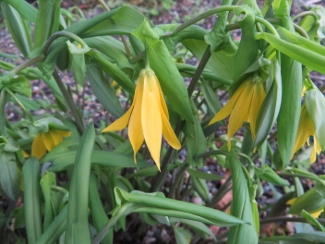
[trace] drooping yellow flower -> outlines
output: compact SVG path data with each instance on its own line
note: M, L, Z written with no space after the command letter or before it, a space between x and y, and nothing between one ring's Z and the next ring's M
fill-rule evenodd
M231 138L241 126L242 126L243 122L249 122L252 136L253 139L255 139L256 133L256 122L259 111L262 103L266 95L261 81L257 79L248 79L240 85L228 102L211 120L208 124L212 124L219 121L225 119L230 114L228 129L228 150L232 149L231 148Z
M315 133L315 129L312 120L309 115L307 109L305 105L303 105L301 111L297 135L292 154L291 159L295 153L307 142L309 146L309 140L310 136L313 136L314 142L313 148L310 157L310 163L314 163L316 160L316 154L321 154L319 153L323 150L318 142L317 137Z
M136 154L140 148L144 140L145 140L150 153L158 168L160 171L160 159L161 141L162 135L171 146L176 149L180 149L181 146L169 122L169 116L167 108L161 89L159 82L153 70L149 69L143 69L140 74L136 88L133 102L127 112L121 117L105 128L102 132L106 132L120 130L124 129L129 124L128 134L134 153L134 159L136 163Z
M321 209L310 212L309 212L311 216L315 217L313 218L318 218L320 215L324 210L324 208L321 208ZM296 203L297 198L293 198L289 200L286 202L286 204L291 206L291 204L292 206L295 201Z
M50 151L63 140L63 137L67 137L71 135L71 132L67 131L50 128L49 128L48 132L40 132L34 139L32 143L31 155L37 157L35 158L41 159L47 151Z

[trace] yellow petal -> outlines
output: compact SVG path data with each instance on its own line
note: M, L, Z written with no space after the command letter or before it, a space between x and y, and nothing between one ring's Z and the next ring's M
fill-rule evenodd
M137 92L135 93L134 102L134 107L132 113L130 117L128 132L130 142L132 146L134 153L134 160L136 164L136 154L140 148L143 143L144 139L144 137L141 122L141 105L143 93L143 77L142 80L140 75L140 77L137 86Z
M238 98L245 89L248 84L248 82L244 82L235 92L226 105L213 117L209 123L209 125L217 122L221 120L226 118L233 110Z
M324 210L325 209L321 209L313 213L309 213L315 218L318 218L320 215Z
M124 115L115 121L104 129L101 131L104 132L115 131L124 129L128 124L130 119L131 114L133 110L136 99L139 95L137 94L141 91L139 91L139 86L137 85L135 92L133 101L130 107ZM139 79L140 81L140 78Z
M254 93L253 93L251 102L250 107L248 122L250 123L252 138L255 139L256 135L256 123L259 111L265 97L265 93L263 88L263 84L261 82L257 82L254 86Z
M123 116L116 120L111 124L101 131L104 132L115 131L124 129L127 125L129 121L131 113L132 113L133 107L133 102L131 106Z
M175 149L179 150L181 147L181 145L170 124L165 115L163 111L162 111L161 115L162 119L163 129L163 135L167 142Z
M144 82L143 97L141 107L141 121L144 137L151 155L157 166L160 171L160 154L161 146L162 128L161 111L160 109L161 105L159 97L159 91L156 80L146 76L144 78Z
M292 205L297 199L298 198L293 198L289 200L285 203L288 205Z
M24 158L25 158L29 157L28 153L24 150L22 150L22 154Z
M249 80L245 83L249 83L245 86L245 90L243 90L238 98L233 110L231 114L229 119L228 132L228 150L232 149L231 148L231 138L242 125L243 123L244 122L248 120L248 117L251 100L252 99L253 87Z
M43 133L42 138L44 144L47 150L47 151L51 151L55 146L55 143L54 136L52 136L52 132L50 129L47 133Z
M317 157L317 154L320 154L322 150L320 145L317 140L316 136L314 134L314 143L310 157L310 162L311 164L315 162Z
M301 110L300 120L299 121L298 130L293 150L291 157L292 158L295 152L299 150L306 142L310 136L314 134L314 128L311 120L309 117L307 110L305 106L303 106Z
M41 133L36 137L34 138L32 144L31 155L37 157L35 158L41 159L44 155L46 152L46 148L42 140L43 136L41 135L45 133Z

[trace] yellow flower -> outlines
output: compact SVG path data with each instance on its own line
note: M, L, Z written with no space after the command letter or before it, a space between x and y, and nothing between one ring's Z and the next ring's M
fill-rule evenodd
M298 131L291 158L293 157L294 153L298 151L307 141L308 146L309 144L309 140L310 136L313 136L314 140L314 144L310 157L310 163L314 163L316 160L316 154L320 154L322 150L320 145L318 142L317 137L315 133L315 130L313 122L308 113L307 109L305 105L303 105L301 111L299 123L298 127Z
M55 129L49 128L48 132L40 132L34 139L32 144L31 155L34 156L39 159L43 157L46 152L46 151L50 151L63 140L63 137L67 137L71 135L71 132Z
M231 148L231 143L230 139L242 125L244 121L245 122L249 122L252 136L253 139L255 139L256 133L256 122L259 110L263 101L265 97L265 93L262 82L260 80L251 78L245 81L239 87L234 93L227 104L213 117L209 124L212 124L226 118L230 114L228 129L228 150L232 149Z
M318 218L320 215L324 210L324 208L320 208L322 209L311 211L313 212L309 212L311 216L315 217L313 218ZM291 206L291 204L292 206L295 201L296 203L297 198L293 198L289 200L286 202L286 204Z
M153 70L149 69L143 69L140 74L136 88L133 102L131 106L125 114L103 130L102 132L106 132L120 130L124 129L129 124L128 134L134 153L134 159L136 163L136 154L140 148L144 140L145 140L150 153L158 168L160 171L160 159L161 141L162 135L171 146L176 149L180 149L181 146L169 122L169 116L167 108L161 89L159 82Z

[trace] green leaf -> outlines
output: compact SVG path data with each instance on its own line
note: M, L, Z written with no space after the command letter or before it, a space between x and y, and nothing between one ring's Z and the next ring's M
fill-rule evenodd
M38 11L37 9L30 4L25 1L19 0L2 0L5 2L9 4L14 8L21 14L24 19L30 22L36 22L36 18Z
M324 135L325 127L325 116L323 116L323 114L325 110L325 99L323 94L319 90L316 86L314 89L308 90L305 93L305 102L308 114L312 120L315 130L316 138L322 149L323 151L325 148L325 133Z
M41 178L40 183L45 203L44 206L44 216L43 229L45 230L50 226L54 219L54 211L56 211L56 209L52 209L56 207L57 207L58 203L58 199L56 197L55 193L53 193L51 187L56 185L56 176L54 173L50 172L46 172L44 176Z
M205 42L209 45L211 46L211 53L212 53L219 48L219 49L223 49L219 46L224 46L228 44L229 38L230 38L228 34L226 33L225 28L228 21L227 20L228 16L228 12L223 12L218 14L218 18L215 23L212 30L207 34L204 37ZM232 0L223 0L222 4L223 6L232 4Z
M17 160L15 154L12 152L8 152L1 150L0 151L0 184L2 189L8 198L9 198L13 201L17 201L20 191L20 182L19 175L17 167Z
M261 168L263 169L260 169L256 167L255 168L256 175L261 179L276 185L283 186L288 186L290 185L288 181L283 179L267 165L266 164Z
M289 213L294 214L300 214L301 211L304 210L311 213L315 212L323 208L324 208L325 202L325 198L320 195L315 188L311 188L313 189L307 191L306 193L299 197L297 199L291 206L289 210Z
M168 50L163 41L161 41L159 37L152 29L148 21L144 20L138 28L132 32L132 34L147 44L147 53L150 64L150 66L154 71L159 81L163 91L166 96L171 104L173 109L183 118L188 122L194 124L194 119L189 98L186 87L184 83L183 78L180 74Z
M202 238L206 238L211 237L215 240L216 240L214 233L211 231L209 227L208 227L204 224L200 222L185 219L171 218L170 217L170 221L171 223L175 223L179 222L188 226L192 228L192 229L195 233L195 236L198 236Z
M217 52L212 53L210 58L206 66L212 72L229 84L232 82L234 70L232 67L234 67L234 55L237 49L230 44L224 50ZM191 39L183 40L182 44L190 51L200 60L202 57L205 51L208 46L204 41Z
M189 164L193 167L197 165L197 166L202 165L203 161L202 157L199 159L195 159L195 156L204 153L206 149L207 140L202 130L202 127L200 123L198 114L194 104L192 100L190 102L192 106L194 117L194 124L190 123L186 123L185 126L186 141L187 151L187 159Z
M281 52L287 56L292 58L296 60L309 68L317 71L321 73L325 73L325 67L321 64L325 62L325 57L319 53L313 51L313 50L302 47L293 43L291 43L279 37L277 37L269 33L261 33L256 35L257 40L258 39L263 39L270 43L273 47Z
M147 167L150 165L145 161L137 158L137 164L134 163L133 157L117 153L111 152L94 150L91 160L92 164L97 164L110 167L119 167L123 168L132 167ZM54 158L51 165L48 170L54 172L58 172L66 169L66 168L74 163L74 159L76 155L76 151L71 151L57 155L51 154Z
M92 50L86 54L91 57L97 64L98 68L100 68L103 70L113 79L120 85L128 92L133 95L135 89L135 85L134 84L130 79L117 65L112 63L106 59L104 57L102 54Z
M133 8L125 6L97 15L93 18L82 21L77 22L65 29L65 31L74 33L74 34L83 38L106 35L113 35L130 34L132 30L142 23L144 16L139 12ZM50 77L53 73L56 61L59 54L66 49L66 41L69 39L61 37L56 40L51 46L51 48L46 58L46 60L39 65L42 71L45 76ZM133 94L134 88L127 91ZM127 78L125 79L129 80L128 76L124 76ZM36 55L40 54L36 52ZM123 87L126 89L128 87Z
M257 146L264 142L272 128L278 116L280 110L282 98L282 89L281 70L279 65L276 60L272 60L273 65L271 67L271 72L273 80L272 84L261 106L258 116L256 126L256 137L254 141L253 147Z
M28 243L36 243L36 241L40 237L42 233L41 218L41 201L39 181L40 165L38 160L34 157L29 157L26 161L22 168L24 187L24 197L25 219L28 241Z
M111 62L116 63L119 68L123 69L125 68L134 69L133 64L130 63L128 57L126 53L125 48L121 41L118 41L117 39L110 36L97 36L93 37L84 39L85 43L94 49L97 50L103 54L111 59Z
M206 180L220 180L224 178L223 176L211 173L204 172L192 169L188 169L186 170L190 175L190 176Z
M244 224L245 222L237 218L220 211L206 207L195 204L177 200L164 198L160 196L155 196L156 193L146 193L137 191L133 191L130 193L116 187L114 190L115 196L121 204L130 203L135 204L139 204L139 208L136 209L137 212L149 212L161 215L195 220L206 223L214 223L215 225L226 226L231 226L239 224Z
M246 244L256 244L258 241L257 233L254 227L254 222L251 202L249 194L248 183L246 178L245 178L241 163L238 159L237 155L232 151L231 151L226 158L229 164L232 173L233 189L233 200L231 208L231 213L235 216L251 224L252 225L241 225L235 226L230 228L227 244L234 244L241 243L242 240L247 240Z
M206 181L202 179L196 178L192 176L191 179L192 179L193 187L194 189L203 200L207 202L208 201L210 200L210 193L208 188L207 185Z
M34 37L34 45L33 49L36 49L42 46L51 35L59 29L60 9L60 5L62 1L63 0L38 0L38 4L39 10L37 16L36 24L35 28Z
M246 6L241 6L244 7L234 13L237 15L244 14L243 20L237 22L241 26L242 33L241 40L234 58L234 64L233 68L234 70L233 75L233 79L237 79L241 75L256 61L258 52L258 46L255 37L256 30L255 29L255 15L254 10Z
M91 156L93 152L93 148L95 140L95 130L92 123L87 126L87 127L81 139L76 156L69 189L69 195L67 223L67 227L65 238L65 242L70 243L90 243L90 237L88 219L89 181L90 176L91 160Z
M97 98L108 112L110 112L113 116L117 117L117 118L122 116L123 114L123 110L120 104L119 100L116 95L116 91L113 88L108 80L104 77L99 65L95 62L92 62L87 64L87 72L90 84L93 91Z
M11 6L12 2L18 2L16 1L9 1L9 3L5 2L7 1L3 1L2 0L1 5L2 12L6 21L6 26L7 26L16 45L22 54L26 57L29 55L31 47L31 43L30 30L28 23L23 19L21 13L20 13L14 8L18 6L16 5L15 7ZM23 5L27 3L24 1L18 1Z
M176 243L179 244L187 244L191 242L192 236L192 235L190 231L185 229L181 227L179 227L173 226L173 230L175 235Z
M306 219L307 223L311 224L312 225L318 229L323 232L325 232L325 229L323 225L316 219L310 214L307 211L303 210L302 210L300 214L301 217Z
M109 220L107 216L107 214L104 208L99 194L99 190L97 184L98 179L96 178L94 174L91 174L90 177L89 194L90 208L90 212L93 222L94 226L98 232L102 230ZM106 244L111 244L113 241L113 229L110 229L109 233L104 238L101 243Z
M19 76L14 77L8 85L5 86L13 92L16 92L29 98L30 98L32 93L31 89L31 85L28 79L23 76L19 75Z
M51 224L44 232L40 237L35 244L42 244L51 243L55 243L66 230L67 222L67 211L68 207L66 205L56 217Z
M273 236L275 237L262 238L262 241L267 241L271 243L286 244L308 244L323 243L325 237L325 233L323 232L315 231L313 232L303 233L303 232L295 234L291 236Z

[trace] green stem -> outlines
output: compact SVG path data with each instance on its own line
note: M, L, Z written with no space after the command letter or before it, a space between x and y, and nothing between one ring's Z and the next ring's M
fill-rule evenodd
M110 11L111 10L106 3L102 0L98 0L98 1L103 8L107 11Z
M214 208L217 203L231 190L231 177L229 177L225 180L227 181L219 188L217 192L213 197L209 203L207 203L207 207Z
M28 60L25 62L17 66L11 71L14 75L18 73L25 68L30 66L43 60L44 60L45 57L43 55L39 55L41 56L38 56L29 60Z
M205 51L202 57L198 66L188 87L188 94L190 98L192 94L193 93L198 82L202 73L203 72L206 65L208 61L211 56L211 53L210 46L209 44Z
M155 192L160 190L164 182L169 170L167 166L171 159L174 151L174 149L170 146L162 162L161 169L162 167L162 171L157 173L155 177L152 179L156 179L155 180L153 183L150 188L150 192Z
M271 217L273 218L260 219L260 224L265 224L277 222L300 222L307 223L307 220L305 218L295 217ZM317 218L317 221L321 223L325 224L325 219L323 218Z
M84 126L83 121L74 103L72 98L69 94L66 88L57 71L53 71L53 76L55 80L58 85L61 92L67 103L67 104L71 111L74 118L79 132L82 133L84 130Z
M189 164L187 163L185 163L182 168L181 168L177 174L178 175L174 178L176 179L174 183L172 185L169 193L169 197L175 199L174 194L176 189L179 188L180 183L183 178L184 177L182 177L185 172L189 166Z
M0 128L3 136L7 136L6 123L5 111L6 99L6 91L3 89L2 88L0 95Z
M246 159L252 167L255 167L255 165L252 160L249 156L243 153L238 153L238 155Z
M306 11L301 13L300 13L292 17L292 21L294 21L298 19L299 18L301 18L305 16L309 16L307 15L314 17L315 20L318 21L318 17L319 18L317 14L315 12L311 11Z
M112 216L108 222L105 226L97 235L92 241L91 244L100 244L101 240L102 241L109 231L113 226L120 218L122 215L126 214L127 210L132 206L132 203L129 203L122 205L116 214Z
M306 175L295 174L293 173L281 172L276 173L280 176L296 177L300 178L304 178L314 180L316 180L315 177Z
M222 12L229 11L233 11L237 9L241 9L241 7L237 6L220 6L222 7L218 7L205 12L186 22L182 24L176 28L171 32L165 34L164 36L172 36L201 20L206 18L212 15Z
M24 112L25 114L31 122L34 122L34 119L33 118L26 109L25 107L19 100L12 91L6 88L5 87L5 91L9 94L11 95L11 96L18 104Z
M194 159L195 160L209 156L213 156L217 154L221 154L225 156L229 155L228 154L228 152L224 150L215 150L207 152L206 152L195 156Z
M52 35L50 37L47 41L43 49L43 54L46 56L52 43L58 38L61 37L67 37L71 39L72 39L77 42L83 47L87 47L87 45L80 37L73 33L65 31L59 31L57 32L56 32Z
M257 18L256 16L255 21L262 24L273 34L277 37L279 37L279 36L276 30L272 24L268 21L262 18L258 17Z

